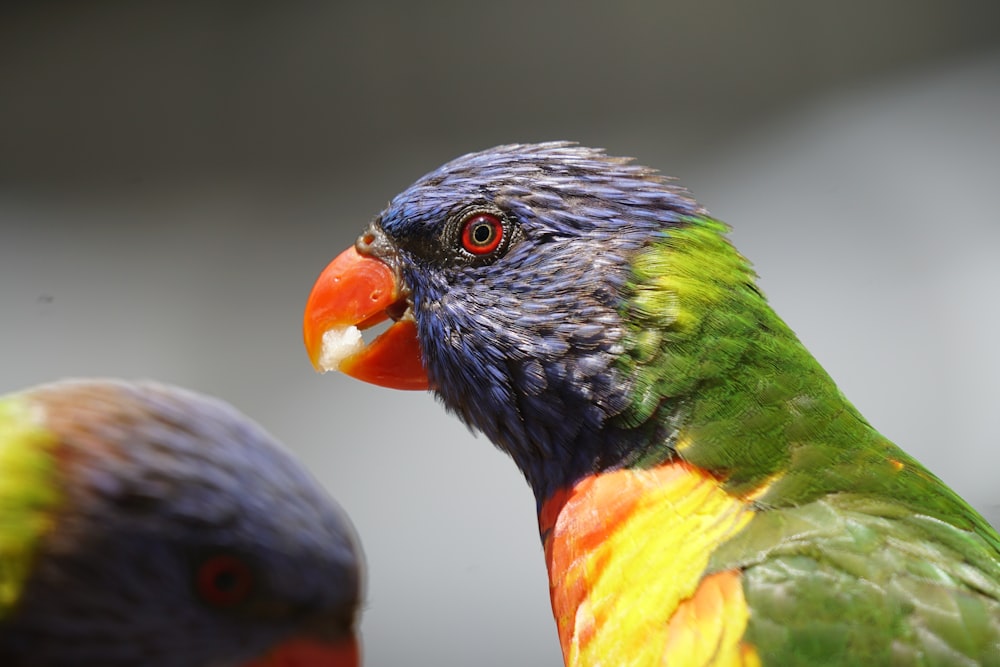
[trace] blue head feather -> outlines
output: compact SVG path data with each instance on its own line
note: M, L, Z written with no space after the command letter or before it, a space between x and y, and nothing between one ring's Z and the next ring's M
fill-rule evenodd
M459 157L423 177L394 199L372 225L372 232L385 237L394 255L391 260L411 292L411 303L429 377L446 406L512 456L532 486L540 503L553 491L591 472L623 464L638 440L650 435L632 430L609 436L610 420L625 408L633 381L616 371L615 360L622 352L622 289L628 278L629 256L690 216L706 213L687 193L654 170L574 144L557 142L529 145L508 145ZM468 212L479 209L500 213L508 224L509 245L499 257L473 262L455 247L455 227Z

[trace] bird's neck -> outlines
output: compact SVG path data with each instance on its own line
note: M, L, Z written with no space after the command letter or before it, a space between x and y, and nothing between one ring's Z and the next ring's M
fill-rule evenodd
M718 481L722 490L759 508L797 507L832 493L866 499L876 505L885 498L969 529L995 542L995 535L979 515L916 461L873 428L839 390L832 379L766 302L748 262L727 242L722 223L700 217L635 255L621 316L627 327L617 371L629 398L628 407L606 424L597 465L568 483L621 468L655 468L674 461L690 465Z
M771 308L756 285L752 267L725 238L725 225L708 218L694 218L634 254L621 293L620 316L624 333L611 382L589 384L580 393L612 414L595 428L580 428L570 444L545 441L554 429L543 421L523 428L542 446L514 448L513 455L534 489L539 504L588 476L625 468L651 468L673 460L688 462L721 480L728 492L744 497L772 488L779 475L814 474L826 461L794 458L793 450L804 442L835 455L844 448L874 448L882 439L844 398L831 379ZM799 494L794 484L778 485L778 494Z
M771 500L805 501L799 494L822 493L826 485L819 483L807 492L791 484L776 484L779 477L813 476L828 466L827 456L840 457L847 449L874 449L877 441L883 441L839 391L831 378L766 302L749 262L728 242L723 223L699 217L634 257L623 318L629 328L621 364L624 376L639 378L628 409L615 422L650 433L631 466L654 466L676 457L719 478L727 491L739 497L756 497L767 490ZM794 451L812 448L819 456L796 456ZM843 474L830 479L830 488L843 483Z

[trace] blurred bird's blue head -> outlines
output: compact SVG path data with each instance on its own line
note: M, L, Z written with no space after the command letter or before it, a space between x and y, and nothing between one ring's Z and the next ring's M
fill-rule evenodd
M51 438L58 502L44 518L52 527L41 536L20 600L0 623L0 662L15 665L133 667L201 667L242 663L289 639L304 637L352 641L360 592L361 552L348 519L321 486L266 432L225 403L172 387L108 381L83 381L48 384L17 395L41 433Z

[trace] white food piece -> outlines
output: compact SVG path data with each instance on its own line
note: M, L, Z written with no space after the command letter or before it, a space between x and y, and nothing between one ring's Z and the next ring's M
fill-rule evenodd
M346 327L336 327L328 330L323 334L321 352L319 360L319 367L324 372L337 370L341 361L363 349L365 345L361 332L355 325Z

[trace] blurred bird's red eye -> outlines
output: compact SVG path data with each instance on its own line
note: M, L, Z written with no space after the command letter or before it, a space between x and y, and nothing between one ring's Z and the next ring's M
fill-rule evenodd
M227 607L236 605L246 600L252 591L254 582L253 573L249 565L236 556L225 554L210 557L201 563L197 570L195 583L197 592L200 598L209 605L217 607Z
M504 229L502 221L495 215L488 213L475 213L463 222L461 233L461 242L464 249L472 254L479 255L489 254L498 248L503 238Z

